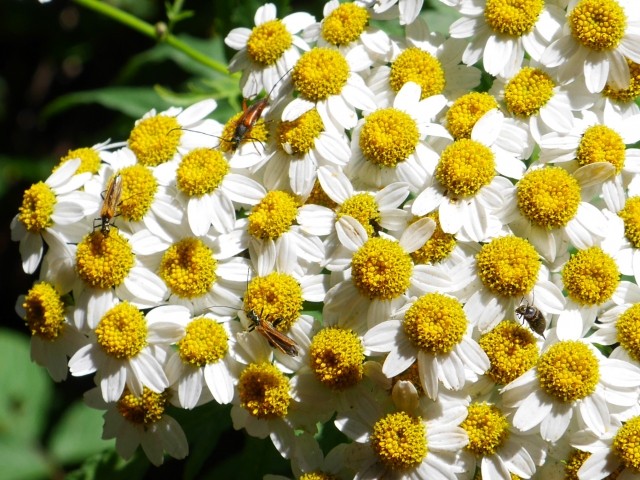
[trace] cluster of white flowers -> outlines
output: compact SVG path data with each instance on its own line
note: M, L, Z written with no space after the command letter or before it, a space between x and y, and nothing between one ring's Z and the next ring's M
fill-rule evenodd
M71 150L48 179L29 188L11 227L27 273L39 272L39 279L15 307L32 332L32 358L56 379L93 374L97 387L86 395L89 405L106 410L104 437L115 438L117 451L127 459L140 444L153 464L161 464L164 453L183 459L189 448L181 426L164 411L169 403L187 410L211 401L230 405L234 428L271 441L292 466L296 478L393 478L466 479L559 478L585 478L640 478L640 150L628 147L640 140L640 10L632 0L441 0L461 14L446 38L431 31L420 13L421 0L365 0L326 3L322 20L301 12L279 19L272 3L257 9L255 27L232 30L225 42L237 51L229 70L241 72L242 95L252 103L224 124L207 117L217 108L214 100L147 114L136 122L127 141ZM331 421L351 440L323 453L315 439L320 424ZM404 36L396 39L377 26L391 21Z

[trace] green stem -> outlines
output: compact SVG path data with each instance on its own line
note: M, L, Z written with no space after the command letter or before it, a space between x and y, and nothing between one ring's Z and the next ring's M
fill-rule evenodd
M217 71L225 74L229 74L227 66L216 61L188 45L172 34L167 35L161 39L158 34L154 26L130 14L110 5L98 0L73 0L75 3L102 14L115 20L157 41L163 41L196 61Z

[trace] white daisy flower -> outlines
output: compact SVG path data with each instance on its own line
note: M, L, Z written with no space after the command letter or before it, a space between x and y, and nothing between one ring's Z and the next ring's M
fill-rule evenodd
M77 223L82 221L85 216L97 210L99 204L97 198L90 194L79 190L92 175L88 172L75 174L81 163L81 159L73 159L65 162L50 175L47 180L33 185L24 192L22 204L17 215L11 220L11 237L13 241L18 241L22 262L23 270L28 274L35 272L42 258L44 250L44 242L56 241L50 238L50 232L56 232L64 240L71 243L76 242L82 236L76 227Z
M242 77L240 83L244 98L254 97L263 89L271 95L278 83L293 67L300 57L300 51L309 51L309 45L301 38L297 34L315 21L313 16L304 12L297 12L281 19L277 18L276 6L270 2L258 8L254 17L255 27L251 30L247 28L238 28L231 30L225 39L225 44L231 48L238 51L229 62L229 68L231 72L242 71Z
M624 207L615 214L605 210L604 213L608 220L607 236L602 243L603 249L612 255L620 269L621 274L627 276L632 276L635 280L636 284L640 284L640 251L638 247L640 243L637 226L638 219L637 210L640 206L640 198L635 195L626 199Z
M536 366L506 386L501 390L504 403L507 407L514 408L513 425L520 430L527 432L535 428L544 440L554 442L560 439L569 427L572 419L596 435L604 435L611 421L610 413L630 408L638 402L640 379L640 369L628 363L618 360L606 358L593 346L583 341L564 341L553 342L542 354Z
M567 8L566 21L561 36L547 47L540 59L541 63L550 67L559 67L560 81L565 83L582 76L589 91L593 93L601 92L607 82L615 88L625 88L629 86L630 73L626 58L640 64L640 44L637 39L640 34L640 11L633 0L613 0L604 4L596 0L570 0Z
M464 387L469 371L476 375L482 375L490 366L488 357L472 337L473 325L468 322L461 303L456 298L437 293L428 293L417 299L413 299L392 315L392 320L385 321L370 329L364 337L364 346L376 352L389 352L384 362L382 371L387 377L391 378L401 373L417 362L421 385L428 397L434 400L438 398L438 390L440 382L447 390L459 390Z
M380 15L381 18L388 19L399 17L400 25L408 25L414 22L418 17L423 5L423 0L362 0L362 3L373 9L375 13Z
M537 61L542 53L552 40L556 38L563 22L564 12L556 6L541 2L525 2L514 4L507 4L503 2L482 0L461 0L455 7L464 15L454 22L449 29L450 37L470 40L462 57L463 62L468 65L473 65L482 60L485 71L493 76L512 77L521 67L525 54Z
M117 453L126 461L132 457L139 445L151 463L156 466L160 466L164 460L164 452L177 459L183 459L189 454L189 448L187 438L180 424L173 418L166 414L169 398L169 392L156 393L145 387L142 395L136 395L126 390L119 399L113 402L106 403L102 397L99 388L92 389L85 393L84 399L89 407L100 410L106 410L104 415L103 438L108 439L114 438Z
M156 349L162 349L179 340L182 330L173 319L180 317L188 318L189 310L180 306L163 306L153 309L146 314L128 302L121 302L112 295L111 302L104 302L108 307L101 311L98 307L92 312L93 316L87 320L91 328L89 344L77 351L69 361L69 368L72 375L79 376L95 373L105 402L113 402L119 400L126 386L133 395L142 396L144 386L157 393L162 393L169 385L160 360L164 356L156 353Z

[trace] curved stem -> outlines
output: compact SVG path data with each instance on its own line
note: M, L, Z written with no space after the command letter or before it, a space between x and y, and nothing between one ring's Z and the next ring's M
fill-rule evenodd
M72 0L76 3L113 19L157 41L163 41L196 61L217 71L225 74L229 74L227 66L220 63L214 60L183 42L175 36L171 34L164 36L159 35L154 26L128 13L101 1L95 0Z

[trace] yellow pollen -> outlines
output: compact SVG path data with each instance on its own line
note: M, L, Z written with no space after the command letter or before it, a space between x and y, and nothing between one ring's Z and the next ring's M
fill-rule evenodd
M420 418L414 418L403 411L386 415L375 423L370 438L370 444L373 451L378 458L385 466L397 471L407 470L420 464L428 452L426 437L426 427Z
M289 380L281 371L272 364L264 363L258 364L254 363L247 366L240 375L237 388L240 401L240 406L247 410L249 414L259 419L273 419L286 416L291 400Z
M406 113L394 108L386 108L374 112L367 116L361 130L359 145L365 158L378 167L394 168L400 163L406 160L414 151L420 139L419 131L415 120Z
M447 146L441 154L439 162L435 172L435 177L446 190L451 197L472 197L483 187L490 184L495 176L495 162L493 152L486 146L474 140L468 139L460 139Z
M581 0L569 14L568 19L572 34L576 41L580 43L585 47L597 51L608 51L616 49L624 35L627 28L627 18L623 9L616 0Z
M158 189L158 184L150 169L142 165L134 165L122 169L118 172L122 178L122 190L120 203L118 205L121 216L125 219L134 222L141 221L150 209L156 193Z
M379 207L373 195L367 192L363 192L354 195L346 199L343 203L337 210L337 220L346 215L355 218L365 229L369 237L375 236L377 232L374 226L379 224L381 220L381 215L379 211Z
M375 237L370 239L352 256L352 281L361 293L371 299L390 300L399 296L408 289L413 271L413 264L410 257L396 241Z
M468 414L466 419L462 422L461 427L466 431L469 438L469 443L465 448L478 457L484 456L488 457L496 453L505 443L509 435L509 423L505 415L495 405L487 403L472 403L468 408Z
M364 349L357 335L352 331L339 328L324 328L313 337L310 348L310 365L317 379L324 385L333 390L342 391L355 385L362 379L364 371L363 366L365 358Z
M338 208L338 204L334 201L326 194L322 188L321 184L316 180L313 187L311 192L305 203L306 204L313 204L323 206L333 210Z
M483 245L476 257L477 268L479 277L484 285L493 293L504 296L521 297L532 290L536 282L541 263L537 251L526 239L513 236L506 236L493 239L490 243Z
M446 85L445 75L442 65L438 59L429 53L414 47L409 47L402 52L394 61L391 66L389 77L389 83L393 92L398 92L404 84L410 81L418 84L421 88L421 100L431 96L439 94L443 92Z
M343 3L326 16L322 23L321 30L322 37L329 43L336 46L346 45L358 39L368 25L369 19L369 13L365 8L352 3Z
M618 286L620 279L620 273L614 259L599 247L592 247L587 249L579 251L571 257L562 270L562 280L570 298L579 304L590 306L603 304L611 298Z
M569 456L565 462L562 462L565 464L564 473L565 473L564 480L579 480L577 473L586 460L589 458L591 454L587 452L575 449L571 451Z
M488 112L498 107L498 103L494 97L488 93L484 92L471 92L456 99L446 114L446 124L449 131L456 140L464 138L470 138L473 127L482 116Z
M634 248L640 248L640 197L636 196L627 198L624 208L618 212L618 216L623 220L626 237Z
M136 156L139 163L148 166L156 166L171 160L177 152L177 148L180 142L182 134L181 126L175 118L163 115L157 115L139 121L132 130L128 142L129 146Z
M104 289L119 286L128 275L134 264L134 256L131 245L118 231L112 231L107 237L98 230L86 235L77 246L76 255L76 271L81 279L90 287Z
M590 127L584 132L576 153L576 159L581 166L598 162L608 162L614 166L616 174L620 173L624 166L625 158L625 143L619 134L614 130L604 125L596 125Z
M278 144L288 153L292 155L304 155L314 148L316 140L324 130L324 125L320 116L316 109L314 108L301 115L300 117L293 121L283 121L278 125L276 135Z
M430 239L421 247L410 254L415 264L436 264L447 258L454 249L457 243L454 235L444 232L439 221L439 215L437 210L425 216L430 218L436 222L436 227ZM409 224L416 222L423 217L416 217Z
M176 181L178 189L187 194L185 195L198 197L213 192L219 187L230 168L228 163L219 150L214 150L206 148L197 148L192 150L184 156L176 172Z
M147 341L148 329L146 320L142 312L135 306L125 301L112 308L104 314L95 329L95 333L97 338L97 342L106 354L116 359L123 360L131 359L139 354L147 345Z
M551 77L546 73L540 70L530 67L525 67L508 82L505 88L505 100L507 108L514 115L526 118L537 114L542 107L552 98L553 94L554 83Z
M295 88L304 99L313 102L325 100L331 96L340 94L350 75L349 66L346 60L338 51L333 49L316 47L302 55L292 72L292 78Z
M302 288L295 278L285 273L273 272L268 275L252 279L247 288L244 300L244 312L254 311L260 318L270 321L279 331L287 332L299 317L303 308Z
M612 447L614 452L624 465L632 470L636 475L640 468L640 417L636 416L626 422L623 426L619 428L614 438Z
M461 303L457 299L437 293L427 293L414 302L405 314L403 325L405 333L415 346L424 351L434 355L441 355L449 353L461 342L466 331L468 322Z
M534 366L539 359L539 350L535 339L531 331L525 328L514 321L502 321L493 330L481 336L479 344L490 360L491 367L486 373L496 384L505 385L516 379Z
M581 189L576 179L565 170L559 167L547 167L529 171L517 184L517 200L519 209L523 216L538 226L549 229L564 227L574 218L577 213L581 200Z
M299 480L340 480L337 476L327 473L318 471L302 474L299 478Z
M593 393L599 380L599 363L592 351L584 343L577 341L560 341L552 346L540 356L537 366L537 374L541 389L556 399L562 402L571 402L582 399Z
M22 204L19 208L19 214L18 219L30 233L38 234L43 230L53 225L52 215L57 201L55 194L44 182L38 182L24 192Z
M519 37L531 32L543 9L544 5L543 0L487 0L484 16L487 23L496 33Z
M249 128L246 131L242 137L238 139L239 143L235 138L236 130L242 118L245 116L246 109L232 116L226 124L222 132L220 144L218 148L224 152L234 152L240 146L248 142L256 142L263 145L267 142L269 135L264 119L260 118Z
M615 324L617 333L616 338L620 344L634 360L639 361L640 359L640 304L636 303L619 316Z
M299 202L292 194L282 191L269 191L261 201L260 203L253 207L248 217L248 230L249 234L258 239L276 239L288 231L295 223L298 211Z
M100 157L97 151L92 148L85 147L67 151L67 155L61 157L60 161L54 169L54 171L65 162L72 159L80 159L81 161L80 165L74 174L79 174L87 172L94 174L98 173L101 161Z
M292 36L280 19L275 19L266 22L253 28L252 32L247 42L247 54L251 60L264 66L272 65L292 46L293 40Z
M33 336L38 336L49 341L54 341L64 332L65 324L65 306L59 294L51 284L45 282L41 282L36 284L31 288L26 296L22 305L25 310L25 315L24 319L28 328Z
M169 247L165 252L160 263L158 274L175 295L184 298L193 298L201 296L208 292L217 278L216 272L217 262L211 249L198 238L189 237L183 239Z
M117 403L117 409L122 416L131 423L137 425L145 427L152 425L161 419L165 411L168 401L168 392L158 393L151 391L145 386L141 397L137 397L131 393L126 389L119 401Z
M640 94L640 64L634 62L627 58L625 58L630 70L630 83L628 88L624 89L618 89L611 87L608 83L603 90L602 95L618 102L625 103L633 102Z
M200 367L220 361L228 353L228 336L223 326L211 318L203 317L199 317L194 319L187 325L184 336L177 344L178 351L181 359L185 363Z

